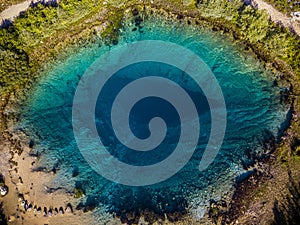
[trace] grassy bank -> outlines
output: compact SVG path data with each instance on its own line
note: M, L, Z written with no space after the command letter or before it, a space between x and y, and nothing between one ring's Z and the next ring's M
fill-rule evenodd
M263 11L258 11L250 6L245 6L240 0L224 1L215 1L201 0L198 5L199 9L206 18L210 18L215 23L227 30L234 33L238 39L246 42L249 47L253 48L258 55L267 62L275 63L277 67L282 67L282 63L286 64L283 72L289 70L299 75L300 75L300 41L298 36L292 34L286 29L275 24L269 20L269 15Z
M122 18L122 14L129 4L135 4L133 2L121 4L116 1L106 4L101 1L87 0L78 1L72 0L62 0L59 5L53 4L38 4L33 8L31 8L14 21L13 25L0 29L0 91L2 92L8 88L17 84L23 84L30 81L45 62L56 57L60 50L66 46L71 45L81 40L92 38L95 32L94 27L101 27L106 18L109 22L103 32L104 36L113 39L117 38L117 28L120 24ZM229 2L227 0L217 1L202 0L197 3L199 18L208 21L210 26L214 29L221 29L232 33L236 38L245 42L247 46L255 50L265 61L274 62L280 65L285 64L285 69L300 74L300 42L298 38L285 29L277 26L269 20L268 15L264 12L257 11L249 6L246 7L240 0L233 0ZM156 4L165 6L172 10L173 3L164 2L158 1ZM191 6L184 7L181 3L177 3L175 11L181 10L183 12Z
M38 4L17 18L12 25L8 25L7 27L0 29L0 53L1 69L0 74L1 88L2 90L7 88L13 84L23 83L32 78L46 58L55 55L55 49L48 51L49 48L59 45L60 38L54 40L57 36L66 35L68 30L71 36L73 32L69 30L75 23L80 24L84 17L95 12L94 10L100 9L93 2L84 0L77 4L77 1L62 1L60 5L52 4L45 4L47 5Z

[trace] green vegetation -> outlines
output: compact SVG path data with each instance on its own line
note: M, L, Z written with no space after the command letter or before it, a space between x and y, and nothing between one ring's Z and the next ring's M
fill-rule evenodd
M15 20L12 26L0 29L0 94L11 92L15 87L29 85L37 78L38 73L45 63L55 59L60 51L68 46L84 44L91 40L95 39L97 33L101 32L101 37L108 45L117 43L119 29L122 25L123 12L132 4L144 4L133 1L124 1L116 0L105 2L98 0L61 0L58 5L54 4L38 4L31 8ZM195 17L214 29L230 33L237 39L242 41L249 48L255 52L266 62L271 62L283 72L292 72L300 74L300 42L298 38L287 30L277 26L269 20L269 16L265 13L244 5L241 0L201 0L193 5L184 6L182 0L172 0L172 4L167 1L163 2L158 0L152 4L148 0L143 3L157 7L161 5L168 11Z
M75 188L74 191L74 197L76 198L80 198L84 196L84 191L83 190L79 188Z
M282 12L288 14L290 14L290 12L300 11L300 7L299 0L266 0L266 2L270 3L272 5L277 9Z
M101 3L97 1L82 0L80 1L62 0L59 6L56 5L38 4L21 15L14 21L14 25L0 29L0 93L7 92L10 88L21 85L22 86L27 83L32 81L37 72L48 58L54 57L62 46L60 46L60 42L74 41L74 37L88 35L84 32L79 32L84 30L86 24L81 24L85 17L89 17L99 10Z
M123 13L125 12L122 10L120 10L116 8L116 9L109 12L108 18L110 18L110 21L107 23L106 28L101 34L101 37L105 39L106 40L106 44L117 44L118 40L119 33L119 29L122 25Z
M247 46L255 51L264 61L273 63L284 72L288 72L290 70L299 75L300 73L300 42L299 37L293 34L288 30L278 26L268 19L270 18L265 11L258 11L250 6L246 6L239 0L231 0L230 2L226 0L218 1L220 0L204 0L199 2L198 7L202 16L208 19L217 27L221 27L221 29L232 33L238 39L243 41Z

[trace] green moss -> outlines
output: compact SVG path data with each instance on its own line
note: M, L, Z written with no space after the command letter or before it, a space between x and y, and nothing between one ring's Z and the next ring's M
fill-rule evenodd
M122 21L124 13L124 10L120 9L115 9L110 11L108 16L109 20L106 24L106 28L101 33L101 37L106 40L105 41L106 44L110 45L114 43L117 43L119 34L119 29L120 29L122 25Z
M23 86L35 79L38 71L48 58L55 56L58 51L55 46L59 45L60 40L65 40L70 39L69 35L76 34L83 30L79 24L100 9L102 5L102 1L97 1L83 0L79 1L61 0L59 6L38 4L36 7L30 8L16 19L11 27L0 29L0 94L4 95L19 86ZM77 27L77 30L72 28Z
M83 190L79 188L75 188L74 191L74 197L76 198L80 198L84 196L84 191Z
M276 63L280 64L280 60L286 63L285 68L280 68L286 72L289 70L299 75L300 73L300 41L299 37L293 34L288 30L275 25L274 23L269 20L269 15L264 11L259 11L250 6L246 6L239 0L226 1L208 0L199 1L198 7L201 15L212 22L216 26L221 26L223 30L234 33L235 37L246 42L250 47L266 61L279 61Z

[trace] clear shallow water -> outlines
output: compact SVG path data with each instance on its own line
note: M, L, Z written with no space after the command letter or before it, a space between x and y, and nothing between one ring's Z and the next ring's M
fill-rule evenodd
M244 172L243 165L250 164L252 159L249 155L261 155L264 151L262 143L273 137L277 137L280 127L285 123L287 107L280 103L279 87L272 87L273 77L261 68L259 64L248 55L242 54L237 46L225 37L220 36L207 30L193 27L159 18L152 18L144 22L141 30L132 31L134 25L126 24L122 30L118 45L141 40L160 40L173 42L191 50L199 56L211 69L219 82L224 95L227 111L227 127L224 141L217 157L207 170L200 172L198 166L209 136L210 121L209 110L206 99L201 90L194 85L192 80L184 87L195 102L200 113L201 130L197 149L188 164L179 172L168 180L151 186L139 187L130 187L114 183L105 179L92 170L81 155L76 144L72 128L72 107L73 99L78 82L87 69L98 57L107 52L110 48L104 45L92 44L87 47L80 49L65 60L56 64L34 88L24 110L20 126L26 129L28 134L38 140L34 150L38 152L41 156L38 166L45 167L49 170L55 168L57 172L52 182L47 186L56 187L62 186L73 192L75 186L85 191L86 197L82 199L82 203L94 206L104 206L109 211L125 217L126 212L149 209L159 214L178 211L185 212L187 208L195 213L202 210L211 198L217 199L230 190L237 176ZM133 132L141 137L146 137L149 133L143 124L154 115L159 115L166 119L171 127L175 124L178 119L176 112L167 102L157 99L145 99L132 110L132 120L143 125L133 128ZM152 152L152 156L142 154L136 155L132 152L112 147L110 153L119 159L134 165L147 165L161 160L169 155L177 140L174 134L174 139L164 141L163 146L164 151ZM119 75L110 80L111 84L101 94L108 97L106 102L97 104L96 116L105 120L108 113L103 113L111 105L111 99L123 86L131 81L130 77ZM105 131L101 133L101 126L97 126L99 133L104 142L111 141L112 132L108 124ZM173 75L172 80L182 85L182 77ZM147 65L136 65L135 70L142 70ZM150 110L144 108L150 104L156 106ZM160 66L152 64L148 67L156 68ZM114 139L115 146L119 146L118 141ZM169 132L176 132L176 129L170 129Z

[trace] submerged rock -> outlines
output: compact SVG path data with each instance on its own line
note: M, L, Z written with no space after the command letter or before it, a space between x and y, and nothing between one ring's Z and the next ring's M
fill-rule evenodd
M254 169L246 171L243 173L239 174L236 178L236 182L239 183L243 181L244 180L245 180L257 171L255 168Z
M96 198L94 197L89 196L86 201L84 209L84 212L86 212L94 210L97 206L98 204Z
M30 139L29 144L29 148L33 148L35 144L35 143L33 139Z
M79 168L76 166L75 166L72 173L72 177L77 177L79 174Z
M132 14L133 16L137 16L139 13L138 9L136 8L132 10Z
M83 210L85 207L85 205L81 202L76 206L76 210Z

